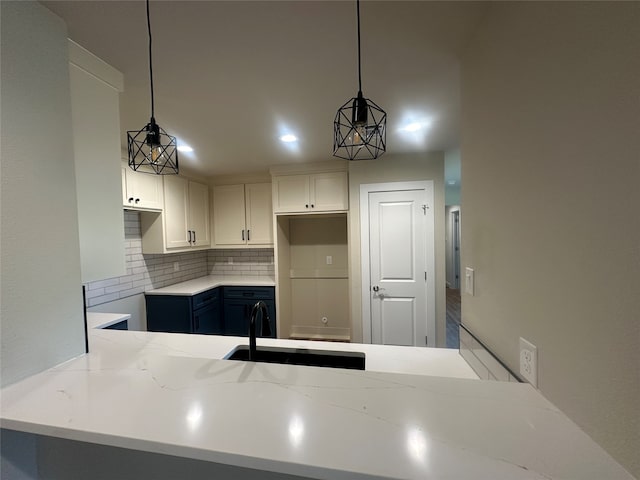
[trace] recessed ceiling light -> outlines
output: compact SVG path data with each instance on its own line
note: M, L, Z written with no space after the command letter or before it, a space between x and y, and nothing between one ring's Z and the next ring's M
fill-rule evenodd
M177 147L177 150L181 152L193 152L193 148L188 145L181 145Z
M422 129L424 126L424 124L420 122L413 122L401 128L401 130L408 132L415 132Z
M297 141L297 137L295 135L291 134L287 134L280 136L280 140L285 143L290 143L295 142Z

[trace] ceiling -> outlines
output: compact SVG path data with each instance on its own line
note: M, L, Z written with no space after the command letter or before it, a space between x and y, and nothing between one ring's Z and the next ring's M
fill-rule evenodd
M264 172L273 164L332 160L333 120L338 108L358 92L355 1L235 1L151 1L151 12L156 120L167 132L195 149L192 153L180 154L181 170L205 176ZM484 10L485 2L441 2L362 1L361 8L363 94L387 111L387 154L453 149L459 145L460 72L458 59ZM125 74L125 90L121 97L121 128L126 146L126 130L140 130L150 119L150 105L145 2L141 1L74 1L45 1L41 3L66 21L70 38ZM299 140L291 145L279 141L280 135L292 132ZM419 132L402 132L402 128L412 121L423 125Z

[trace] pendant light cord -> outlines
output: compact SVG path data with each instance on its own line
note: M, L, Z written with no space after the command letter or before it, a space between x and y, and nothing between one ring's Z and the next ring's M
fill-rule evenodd
M358 47L358 66L359 88L359 92L363 91L362 90L361 85L361 57L360 34L360 7L359 9L360 0L357 0L357 25Z
M147 19L148 33L149 43L148 41L149 49L149 70L150 78L151 100L151 118L154 119L154 92L153 77L152 54L152 41L151 28L150 17L149 0L146 0L146 9Z

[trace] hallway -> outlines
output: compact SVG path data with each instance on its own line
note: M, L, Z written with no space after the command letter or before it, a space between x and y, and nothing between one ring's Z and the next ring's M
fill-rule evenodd
M459 327L461 320L461 304L460 291L456 289L447 288L446 289L446 347L458 349L459 347Z

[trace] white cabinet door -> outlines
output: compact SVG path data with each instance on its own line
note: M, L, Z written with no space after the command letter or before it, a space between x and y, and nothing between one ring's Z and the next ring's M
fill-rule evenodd
M194 182L189 182L188 190L189 194L189 230L191 230L191 245L197 247L210 246L209 210L208 186Z
M341 211L348 210L348 185L346 172L332 172L330 173L314 174L310 176L310 188L311 192L310 196L313 211Z
M242 245L246 243L245 207L245 189L243 184L237 185L226 185L213 187L213 201L214 245Z
M310 186L309 175L287 175L283 176L276 176L273 180L273 209L274 213L292 212L307 212L310 208Z
M273 181L273 213L307 213L337 211L348 211L348 192L347 171L334 172L300 175L290 175L274 176Z
M251 245L266 244L273 244L273 222L272 199L272 186L268 183L261 184L245 184L246 212L247 244Z
M140 208L160 210L163 208L163 184L162 177L154 174L134 172L133 170L129 169L134 180L133 186L135 195L139 201L136 206Z
M164 213L165 249L180 248L185 248L190 246L188 234L189 228L189 198L188 193L189 187L189 183L186 179L176 176L165 176L164 181Z
M163 184L162 177L158 175L145 173L136 172L129 168L127 164L123 163L122 167L123 177L123 206L128 209L147 210L152 210L161 211L163 207Z
M125 263L123 210L119 199L121 186L118 174L120 151L119 108L118 91L83 69L71 63L69 66L74 157L81 270L82 283L120 276L126 273Z
M216 246L268 245L273 244L273 235L272 186L269 182L260 184L232 185L215 186L213 195L214 211L213 217L214 227L214 242Z

